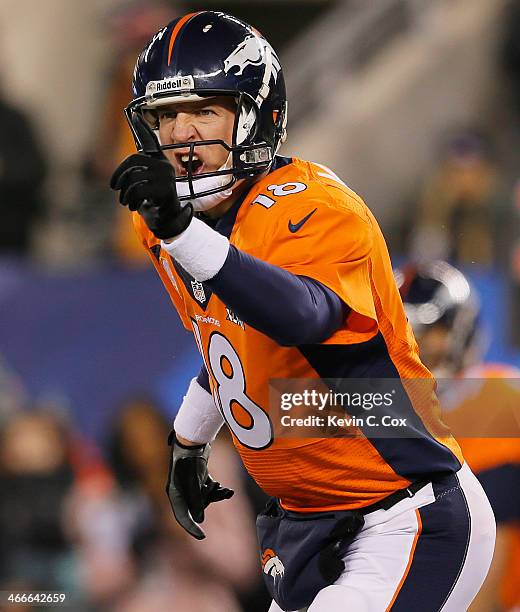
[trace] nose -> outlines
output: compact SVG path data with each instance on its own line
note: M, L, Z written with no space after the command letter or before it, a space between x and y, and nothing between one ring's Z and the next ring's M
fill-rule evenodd
M175 144L197 140L197 132L192 115L188 113L180 112L179 111L172 126L172 133L171 135L173 143Z

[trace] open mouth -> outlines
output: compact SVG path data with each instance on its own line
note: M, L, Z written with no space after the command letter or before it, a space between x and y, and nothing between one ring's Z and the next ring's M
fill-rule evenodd
M204 166L203 161L199 159L198 155L194 154L191 157L191 159L189 154L178 154L177 156L179 175L182 176L187 176L190 171L192 175L194 175L202 173Z

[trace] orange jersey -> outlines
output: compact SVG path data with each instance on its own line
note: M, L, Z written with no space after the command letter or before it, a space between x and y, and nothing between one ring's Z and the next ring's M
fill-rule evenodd
M470 368L465 372L460 380L454 382L454 396L443 411L442 419L452 430L462 449L464 457L473 471L477 473L506 464L520 463L520 371L512 367L501 364L484 364Z
M517 610L520 605L520 525L518 522L514 525L507 526L507 531L509 543L507 554L506 567L506 571L500 583L500 599L504 610Z
M520 508L515 505L515 493L520 483L517 476L520 471L511 471L510 466L520 464L520 371L513 367L501 364L483 364L467 369L459 380L453 381L453 394L443 412L443 421L451 427L463 452L465 460L480 479L492 506L497 522L507 535L508 549L504 572L500 580L500 599L505 610L520 604L520 527L518 520Z
M236 213L228 239L236 248L294 274L312 278L332 290L351 309L340 328L323 343L304 347L285 347L241 321L207 286L192 279L164 250L136 213L133 222L186 328L192 330L209 374L212 393L233 435L234 442L248 471L267 493L280 499L283 506L289 510L309 511L358 508L370 504L430 474L458 470L463 460L459 447L438 418L439 409L432 376L419 360L417 347L396 286L386 244L375 219L362 200L326 167L293 158L256 182L247 193ZM343 377L349 377L390 376L403 379L424 379L420 389L405 385L410 401L409 419L414 423L415 436L401 439L371 438L361 431L351 438L288 438L274 436L269 404L269 379ZM243 278L243 289L247 292L248 278Z

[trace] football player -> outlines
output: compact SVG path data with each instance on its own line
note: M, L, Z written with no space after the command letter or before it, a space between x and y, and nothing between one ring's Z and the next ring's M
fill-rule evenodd
M197 539L205 536L200 526L207 506L233 494L210 478L207 467L211 442L225 421L248 472L273 499L257 522L265 582L274 599L270 610L359 611L465 610L487 575L494 545L495 523L484 491L464 461L458 445L438 418L433 377L418 358L417 346L405 316L382 233L366 204L327 167L277 153L286 136L287 104L282 68L275 51L258 31L228 14L203 10L183 17L161 28L138 57L132 85L133 99L125 110L139 151L122 162L113 175L111 185L132 212L136 231L186 328L193 332L204 365L189 387L170 435L172 454L167 490L176 520ZM387 436L375 436L375 428L354 426L349 437L277 436L276 415L269 407L269 380L274 379L391 379L399 399L392 404L405 429ZM417 378L423 383L421 392L406 383ZM381 408L374 408L373 417L382 417Z
M480 481L489 499L497 521L497 534L494 558L488 577L470 609L475 612L503 609L512 604L520 605L520 592L516 575L519 559L513 552L520 534L520 372L509 365L481 362L482 333L479 321L479 301L474 289L460 271L443 261L433 261L404 267L396 272L396 280L401 292L406 312L418 342L422 360L438 379L443 421L451 428L461 447L465 459ZM500 591L509 593L501 597Z

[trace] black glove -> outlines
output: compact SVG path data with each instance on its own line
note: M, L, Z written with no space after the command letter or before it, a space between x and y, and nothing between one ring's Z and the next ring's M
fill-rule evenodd
M337 580L345 568L345 564L342 558L345 549L364 525L364 518L362 514L353 510L351 514L338 521L332 530L329 536L330 540L329 544L321 550L318 561L319 570L325 580L332 584Z
M158 239L165 239L172 238L180 234L188 227L193 215L193 207L189 204L182 206L177 196L175 185L175 172L173 167L161 151L159 143L153 132L148 128L140 114L133 112L132 121L134 128L140 139L147 154L141 153L134 154L126 158L117 168L111 178L110 187L115 190L120 190L120 200L121 204L128 206L131 211L138 211L149 228Z
M211 448L209 444L188 447L180 444L173 431L169 437L168 442L172 447L169 471L166 489L176 520L190 535L200 540L206 537L204 531L196 524L204 521L204 510L209 504L233 497L234 491L220 486L218 482L214 481L208 473L207 464Z

